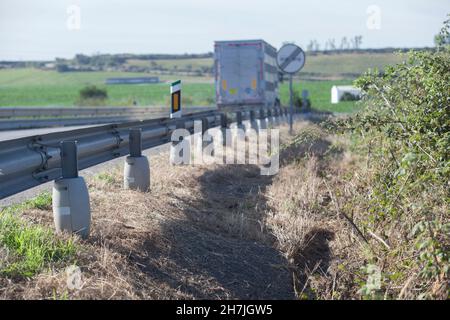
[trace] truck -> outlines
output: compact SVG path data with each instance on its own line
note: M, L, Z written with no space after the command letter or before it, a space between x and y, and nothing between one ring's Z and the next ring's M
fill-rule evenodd
M277 50L272 46L263 40L240 40L238 41L216 41L214 48L214 58L215 80L216 101L219 108L246 106L260 106L265 107L280 105L278 85L279 73L276 60Z

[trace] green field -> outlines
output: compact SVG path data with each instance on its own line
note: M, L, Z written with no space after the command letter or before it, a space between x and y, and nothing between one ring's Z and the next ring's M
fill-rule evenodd
M76 72L60 73L53 71L46 71L34 69L17 69L7 70L0 70L0 106L74 106L77 102L80 89L89 84L93 84L108 89L108 99L105 104L113 106L123 106L132 105L134 100L140 105L148 105L163 106L169 104L169 82L179 77L165 77L168 82L154 85L103 85L107 77L142 76L142 73L98 72ZM300 91L304 89L309 90L314 109L339 112L347 112L353 110L354 103L342 103L338 105L331 105L330 100L331 87L335 84L350 84L352 81L301 81L294 84L295 90ZM212 79L206 78L180 77L183 81L183 101L185 105L205 106L215 104L214 84ZM281 99L283 104L287 104L289 100L288 83L283 83L280 88Z
M131 105L135 99L139 105L163 105L169 102L169 88L168 83L164 83L153 85L112 85L106 86L104 83L106 78L115 77L141 77L146 75L139 73L107 72L75 72L59 73L55 71L46 71L34 69L16 69L8 70L0 70L0 106L72 106L76 104L80 89L87 85L96 85L107 89L109 98L107 102L108 105ZM213 87L211 79L188 77L171 77L165 76L160 79L169 82L181 78L184 83L184 94L186 104L209 105L213 96Z
M212 58L201 58L197 59L177 59L153 60L160 66L172 71L175 75L163 75L148 73L118 72L71 72L61 73L36 69L0 69L0 106L72 106L77 105L80 90L87 85L95 85L108 90L108 100L104 103L111 106L122 106L133 105L134 100L139 105L147 105L163 106L169 104L169 82L180 79L183 81L183 105L194 105L198 106L215 104L214 79L210 76L182 76L176 75L176 70L185 68L190 65L194 70L212 66L213 62ZM389 53L377 53L361 52L357 53L325 54L308 55L306 65L295 83L295 89L300 92L303 88L309 90L313 108L320 110L339 112L348 112L356 109L355 103L345 102L334 106L330 102L332 85L344 85L351 84L354 78L371 68L383 69L387 65L399 63L403 60L405 56ZM152 75L159 76L163 83L155 85L105 85L105 79L112 77L139 77ZM281 100L285 106L288 102L288 90L287 83L283 83L280 87ZM127 60L127 65L144 66L152 66L151 60L135 60Z
M353 75L358 75L365 72L370 68L374 69L375 68L382 70L388 65L400 63L404 60L404 56L391 53L363 53L345 53L333 55L320 54L313 56L307 56L306 64L301 73L308 75L315 75L324 78L334 79L347 78L353 78Z
M355 102L342 102L338 104L331 104L331 89L333 85L351 85L353 81L345 80L340 80L338 81L306 81L294 82L294 90L300 92L304 89L309 91L310 98L313 108L320 111L341 112L351 112L355 111L359 108ZM280 87L280 93L282 105L289 105L289 90L288 83L283 83Z

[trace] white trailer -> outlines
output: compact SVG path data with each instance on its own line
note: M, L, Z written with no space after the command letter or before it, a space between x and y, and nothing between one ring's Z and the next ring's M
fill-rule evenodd
M344 95L348 95L353 96L355 100L359 99L361 95L361 90L355 87L351 86L333 86L331 90L331 103L333 104L337 104L341 101L344 96Z
M279 103L278 82L278 68L276 62L276 56L277 52L275 48L263 40L245 40L241 41L219 41L215 42L215 77L216 99L218 107L241 106L272 106Z

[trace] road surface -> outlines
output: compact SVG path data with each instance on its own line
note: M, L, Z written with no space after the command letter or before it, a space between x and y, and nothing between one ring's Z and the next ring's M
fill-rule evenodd
M84 125L78 126L62 127L44 128L28 129L16 130L0 131L0 141L10 140L29 136L40 135L49 133L74 130L84 128L106 125L105 123L100 125Z

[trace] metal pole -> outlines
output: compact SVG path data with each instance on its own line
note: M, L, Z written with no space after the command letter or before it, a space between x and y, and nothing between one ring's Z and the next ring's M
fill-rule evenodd
M254 110L250 110L249 114L250 122L250 128L256 131L257 133L258 131L258 125L256 121L255 115L255 111Z
M293 132L293 76L291 73L289 81L290 99L290 109L289 126L290 126L289 133L292 134Z
M225 113L221 113L220 116L220 117L222 136L223 141L222 142L224 147L226 145L226 141L227 121L227 115Z
M62 178L74 178L78 177L78 172L77 149L77 141L63 141L60 143L61 149L61 156Z
M207 118L208 117L204 117L200 120L202 121L202 135L206 133L205 132L209 129L209 122Z
M238 111L237 113L236 111L236 118L237 126L238 128L242 128L242 112Z
M130 156L133 157L141 157L142 155L141 131L141 129L137 128L136 128L134 128L130 130L129 136L129 140Z

